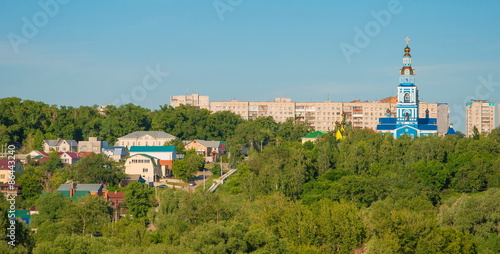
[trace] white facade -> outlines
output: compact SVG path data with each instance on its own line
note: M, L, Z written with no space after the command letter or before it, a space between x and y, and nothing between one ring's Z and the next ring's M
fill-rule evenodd
M160 177L163 177L160 166L160 163L158 158L153 157L145 155L135 155L128 158L125 163L125 173L130 175L131 174L139 174L144 179L151 185L154 182L158 181Z

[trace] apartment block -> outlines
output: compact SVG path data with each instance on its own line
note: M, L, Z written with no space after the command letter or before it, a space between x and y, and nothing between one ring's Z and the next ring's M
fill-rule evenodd
M487 101L483 100L475 100L466 104L466 136L471 137L473 134L474 125L480 133L490 133L496 126L496 107L495 103L491 103Z
M334 102L330 101L320 102L294 102L289 98L283 98L279 97L273 101L263 102L230 100L232 101L217 101L209 103L211 112L230 111L239 115L244 119L255 119L259 117L273 117L276 122L283 122L290 118L305 121L314 129L320 131L326 131L333 130L337 122L342 122L342 113L346 113L346 121L351 122L354 127L367 128L375 130L379 122L379 118L396 116L396 107L397 101L396 97L389 97L380 101L366 102L361 101L345 102ZM447 104L431 103L420 102L419 107L420 117L438 118L438 132L442 134L446 133L449 125L449 112Z
M170 105L174 107L177 107L181 105L181 104L185 105L189 105L197 107L201 109L210 109L209 98L209 96L201 96L198 94L190 94L192 95L187 95L171 96L170 99Z

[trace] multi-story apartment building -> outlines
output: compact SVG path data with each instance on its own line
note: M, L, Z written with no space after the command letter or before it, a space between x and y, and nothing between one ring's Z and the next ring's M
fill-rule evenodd
M479 133L488 133L496 127L496 107L495 103L491 103L484 100L475 100L466 104L466 136L471 137L473 134L474 125L478 129Z
M192 95L187 95L171 96L170 99L170 105L174 107L178 107L182 104L187 105L191 105L197 107L201 109L210 109L209 98L209 96L201 96L198 94L190 94Z
M255 119L259 117L272 117L278 122L284 122L287 118L292 118L308 122L311 127L319 131L324 131L333 130L337 122L342 122L342 113L346 113L346 120L352 122L353 127L368 128L375 130L379 122L379 118L388 117L395 117L395 112L397 102L395 97L390 97L380 101L366 102L359 101L347 102L333 102L329 101L321 102L294 102L289 98L275 98L275 101L263 102L230 100L232 101L216 101L210 103L211 112L230 111L239 115L244 119ZM437 118L438 126L438 133L443 134L447 131L449 124L449 110L447 104L420 102L419 106L420 112L420 117Z

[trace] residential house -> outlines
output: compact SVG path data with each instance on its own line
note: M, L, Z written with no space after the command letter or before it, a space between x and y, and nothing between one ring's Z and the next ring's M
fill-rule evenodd
M89 141L79 141L78 144L78 152L92 152L97 154L101 152L103 147L108 147L108 142L106 141L100 141L98 137L89 137Z
M163 172L162 172L160 163L160 159L149 155L143 154L137 154L127 158L125 162L125 174L139 174L145 179L149 186L153 186L153 183L157 181L164 176Z
M115 210L119 208L121 204L125 203L124 192L118 192L114 191L116 192L108 192L107 199L108 202L110 202L110 207Z
M127 155L127 151L126 147L118 146L115 146L111 147L103 147L102 149L102 153L106 155L111 159L118 162L119 161Z
M14 164L8 162L11 160L5 159L0 159L0 183L7 183L7 182L12 179L10 178L12 165L15 167L13 167L15 175L16 176L18 176L23 173L24 167L21 161L17 159L15 160Z
M58 154L61 159L61 163L68 165L74 165L80 158L77 153L73 152L65 152L61 153L58 153Z
M7 183L4 183L0 184L0 192L2 192L7 199L10 196L17 196L21 194L21 189L19 185L17 184L11 185Z
M76 152L78 148L78 143L74 140L57 139L55 140L44 140L43 143L43 151L47 153L48 153L52 150L54 150L60 152Z
M221 147L221 143L222 142L218 141L193 140L186 144L185 147L186 150L194 149L198 154L202 154L205 158L206 162L217 162L221 152L222 152Z
M115 143L115 146L124 146L128 148L132 146L163 146L167 142L171 140L178 138L163 131L137 131L132 133L131 133L122 137L118 138L118 142Z
M44 157L48 157L49 155L49 154L43 151L39 150L34 150L27 154L32 158L32 159L38 156Z
M303 144L309 141L314 143L318 138L318 137L327 133L329 132L325 131L314 131L301 138L302 140L302 144Z
M138 154L145 154L160 159L160 163L161 169L163 173L163 176L169 176L173 173L171 172L172 168L173 162L176 158L176 146L131 146L129 152L130 156Z
M102 184L79 184L72 182L69 183L60 185L60 186L57 191L61 193L63 196L71 198L76 200L77 198L82 197L89 194L92 195L100 196L106 198L107 198L108 191L104 187Z

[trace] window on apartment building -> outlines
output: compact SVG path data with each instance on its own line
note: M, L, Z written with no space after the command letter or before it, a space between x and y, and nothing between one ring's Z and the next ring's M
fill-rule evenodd
M97 147L95 146L93 146L92 149L93 151L97 151Z
M148 168L143 168L143 172L145 173L148 172Z
M82 146L80 150L83 151L87 151L87 147L85 146L83 146L83 148Z
M0 178L3 179L5 178L5 174L0 174Z

